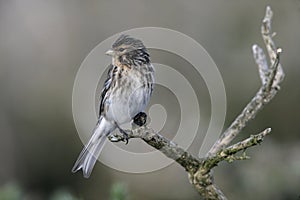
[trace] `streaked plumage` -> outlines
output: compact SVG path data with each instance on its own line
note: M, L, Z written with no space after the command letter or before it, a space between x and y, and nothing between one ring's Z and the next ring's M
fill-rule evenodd
M108 77L104 84L104 87L101 93L101 97L99 113L99 118L90 140L80 154L71 172L75 172L82 169L84 177L89 178L96 161L100 154L106 137L122 124L130 122L136 115L145 109L150 99L153 90L154 78L154 68L150 62L150 58L146 48L140 40L131 37L127 35L121 35L112 46L112 50L107 51L107 54L112 56L112 64L109 66Z

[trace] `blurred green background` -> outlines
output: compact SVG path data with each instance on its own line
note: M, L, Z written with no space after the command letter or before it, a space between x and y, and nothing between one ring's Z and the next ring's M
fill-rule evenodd
M0 0L0 89L1 93L0 104L0 199L9 200L21 199L36 200L42 199L59 200L78 199L147 200L200 199L189 182L185 172L177 163L158 171L146 174L128 174L116 171L98 162L90 179L84 179L80 173L71 174L70 170L82 147L73 122L72 111L72 89L77 70L85 57L97 44L113 34L133 28L151 26L169 28L185 33L195 39L207 50L218 66L225 84L227 96L227 107L226 126L232 121L259 88L260 82L256 66L251 55L251 45L255 43L264 46L259 32L266 5L270 5L274 11L273 30L277 32L276 43L283 48L282 62L286 75L279 94L248 126L243 132L240 139L260 131L267 127L272 127L273 131L267 138L262 145L249 150L250 160L237 162L231 164L223 163L215 170L215 179L229 199L298 199L300 195L300 107L299 103L300 93L300 55L300 0L277 1L255 0L251 1L215 0L206 1L190 0L185 1L175 0L154 1L139 0L88 0L84 1L76 0L12 0L8 1Z

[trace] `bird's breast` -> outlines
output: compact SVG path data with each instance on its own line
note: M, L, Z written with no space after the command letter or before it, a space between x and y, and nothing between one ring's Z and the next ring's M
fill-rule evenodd
M145 73L145 70L137 70L133 68L126 70L122 68L118 68L117 72L115 73L113 81L115 81L114 87L108 100L109 106L107 114L107 117L113 120L119 124L123 124L131 121L134 116L145 109L149 101L151 95L152 87L152 78L149 78L149 72Z

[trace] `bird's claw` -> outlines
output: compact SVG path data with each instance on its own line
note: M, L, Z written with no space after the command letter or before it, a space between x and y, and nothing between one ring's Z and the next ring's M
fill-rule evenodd
M120 133L124 134L123 135L123 140L121 141L124 141L126 145L128 144L129 140L129 135L125 132L127 131L125 131L119 127L118 130L119 128Z
M116 135L112 135L108 136L108 139L112 142L118 142L119 140L118 136Z
M129 137L127 133L125 132L123 134L124 138L123 142L124 140L125 144L127 145L129 141Z

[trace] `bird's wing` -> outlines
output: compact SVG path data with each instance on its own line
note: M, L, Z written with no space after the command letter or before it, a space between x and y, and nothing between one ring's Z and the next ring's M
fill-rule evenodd
M105 80L104 86L101 92L101 97L99 98L101 98L100 102L99 115L98 117L100 117L104 110L105 104L105 102L109 93L109 91L112 85L113 80L114 68L117 68L113 65L111 64L110 63L109 68L106 81Z

